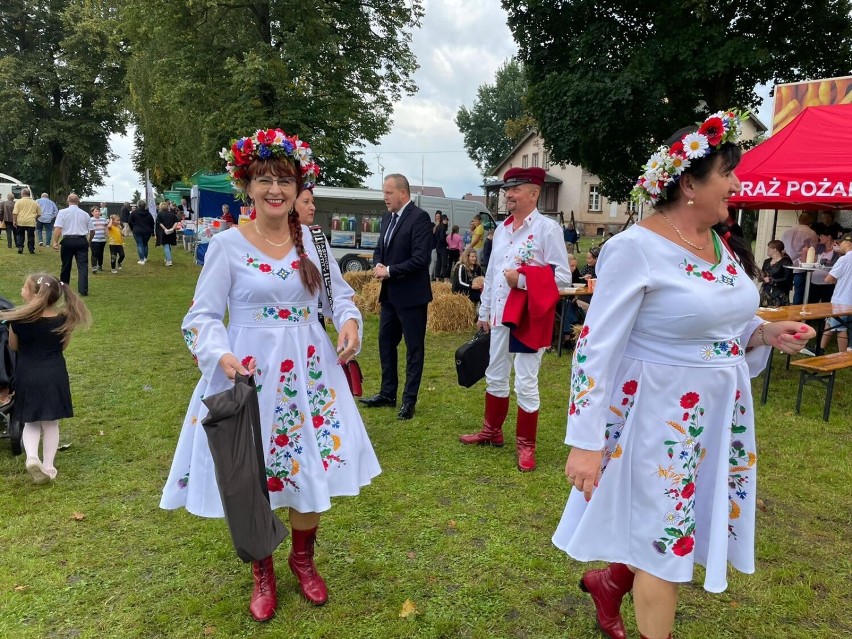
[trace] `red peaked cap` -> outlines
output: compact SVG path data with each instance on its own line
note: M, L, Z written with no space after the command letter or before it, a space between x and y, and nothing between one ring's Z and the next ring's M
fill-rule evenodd
M546 174L543 168L537 167L524 168L516 167L507 170L504 175L504 181L503 188L507 188L527 183L531 183L540 186L544 185Z

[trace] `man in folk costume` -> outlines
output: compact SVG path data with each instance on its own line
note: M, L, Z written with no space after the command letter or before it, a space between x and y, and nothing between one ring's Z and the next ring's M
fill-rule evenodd
M535 450L539 405L538 374L544 349L549 345L559 288L570 286L571 276L562 230L556 222L545 217L538 211L537 204L546 175L542 168L510 168L504 175L506 206L511 215L495 230L489 267L481 299L478 327L490 333L489 365L486 371L485 415L481 432L459 436L463 444L503 445L503 425L509 408L509 376L513 364L515 371L515 390L518 406L516 430L519 471L526 472L536 469ZM519 307L526 307L525 318L518 318ZM540 301L547 298L552 301L543 310ZM547 331L535 330L543 324Z

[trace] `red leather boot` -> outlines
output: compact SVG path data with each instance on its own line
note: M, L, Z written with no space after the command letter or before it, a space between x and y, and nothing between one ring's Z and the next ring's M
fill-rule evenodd
M292 549L288 559L289 567L298 580L302 594L310 603L319 606L327 602L328 598L327 587L322 577L318 574L314 561L314 547L316 538L317 526L312 529L302 530L292 529Z
M277 603L276 583L272 558L271 556L259 561L252 562L252 570L254 581L254 586L249 609L252 616L256 621L267 621L274 616L277 608Z
M516 443L518 459L518 469L522 472L530 472L536 469L535 453L538 417L538 411L531 412L527 412L518 406L516 432Z
M620 608L624 595L632 589L635 574L624 564L618 563L613 563L603 569L587 571L582 577L579 585L582 590L590 594L595 605L597 622L603 633L612 639L627 639L626 631L620 611Z
M507 415L509 404L509 397L497 397L486 392L485 401L485 414L481 431L475 434L461 435L458 440L464 444L474 444L489 445L500 447L504 445L502 427Z

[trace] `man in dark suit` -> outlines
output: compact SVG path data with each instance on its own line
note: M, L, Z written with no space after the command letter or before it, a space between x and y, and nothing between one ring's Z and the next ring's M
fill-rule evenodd
M432 244L432 223L427 212L411 203L409 182L402 174L393 174L386 177L383 184L384 200L389 212L382 218L379 241L374 252L374 277L381 282L380 301L379 349L382 369L382 381L379 393L360 402L369 407L396 406L398 386L398 361L397 348L403 337L406 345L406 377L398 419L405 420L413 418L424 362L425 336L428 304L432 299L429 272L430 256Z

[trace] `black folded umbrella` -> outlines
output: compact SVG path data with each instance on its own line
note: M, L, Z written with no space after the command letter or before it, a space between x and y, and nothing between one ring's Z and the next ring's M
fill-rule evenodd
M215 467L215 473L226 519L237 555L243 562L258 561L268 557L287 536L288 530L270 508L257 394L253 377L237 375L233 388L202 399L209 412L202 422Z

